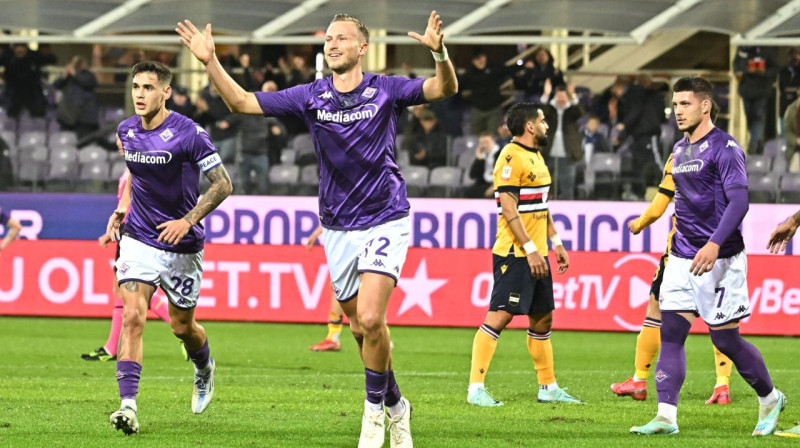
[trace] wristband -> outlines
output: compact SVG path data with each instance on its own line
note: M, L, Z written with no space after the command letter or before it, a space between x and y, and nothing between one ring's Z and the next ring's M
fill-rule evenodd
M442 48L442 52L437 52L431 51L433 57L436 62L446 62L449 58L449 56L446 48L443 44Z
M551 242L553 247L559 246L563 246L563 244L560 238L557 234L555 234L549 238Z
M536 253L537 249L535 245L532 241L529 241L522 245L522 249L526 252L526 254Z

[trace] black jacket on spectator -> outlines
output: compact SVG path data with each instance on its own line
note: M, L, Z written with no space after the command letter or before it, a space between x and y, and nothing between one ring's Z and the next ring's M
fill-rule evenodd
M543 93L546 80L550 79L554 93L557 86L566 85L564 80L563 73L555 68L552 55L548 52L549 60L546 64L542 64L534 60L534 66L531 68L526 67L514 77L514 84L515 88L524 92L526 100L537 102ZM552 94L548 100L552 99Z
M472 107L482 111L489 111L498 107L505 101L506 97L500 93L500 87L518 68L514 66L510 67L499 66L488 66L480 71L471 63L459 80L459 84L463 90L467 90L471 92L468 99Z
M660 92L652 88L643 86L636 84L631 84L627 88L621 99L622 107L620 121L625 125L624 134L636 137L641 136L660 135L661 131L661 124L664 120L664 111L665 107L663 97Z
M737 54L734 60L734 71L743 74L739 84L738 93L745 99L750 99L760 97L768 97L772 92L772 85L776 78L778 67L777 56L774 48L770 47L750 46L742 46L737 50ZM763 60L765 70L765 74L755 73L748 73L748 65L758 60Z
M427 166L429 168L434 168L440 166L445 166L447 161L447 136L436 128L431 133L425 133L423 129L412 135L413 142L410 153L410 163L413 165ZM418 159L414 156L424 149L425 153L424 158Z
M779 107L780 116L782 117L789 105L798 98L798 89L800 89L800 65L795 65L791 63L787 63L779 72L779 86L781 93Z
M583 136L579 128L578 121L583 114L583 111L580 105L571 105L564 110L562 119L563 121L562 130L565 148L568 157L573 163L583 159L583 152L581 143ZM540 106L549 127L547 131L548 144L543 152L545 157L550 157L550 152L558 126L558 112L554 106L549 104Z
M98 109L95 90L97 84L97 80L94 74L88 70L82 68L73 75L61 76L54 81L53 86L62 91L62 96L58 105L57 118L62 126L69 129L80 123L95 128L98 124Z
M46 115L47 101L43 92L41 66L56 63L56 56L27 49L21 57L15 53L15 49L19 44L5 49L0 59L0 66L5 68L4 76L6 85L4 93L4 101L8 108L8 115L12 117L18 117L22 109L28 109L32 116L40 117Z
M213 140L223 140L236 137L236 131L232 126L222 130L217 124L218 122L226 119L231 112L220 95L213 96L210 92L209 87L205 87L201 93L201 97L206 101L209 107L208 111L202 113L197 116L198 123L210 130L210 135Z

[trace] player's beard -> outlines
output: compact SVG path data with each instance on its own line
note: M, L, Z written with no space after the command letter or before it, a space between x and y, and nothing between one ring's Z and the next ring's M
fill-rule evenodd
M342 74L346 73L352 69L358 62L358 57L350 59L344 60L340 59L338 66L334 67L326 60L331 71L337 74Z
M535 135L534 139L534 143L537 148L545 148L548 144L549 140L546 134L541 134L543 135Z

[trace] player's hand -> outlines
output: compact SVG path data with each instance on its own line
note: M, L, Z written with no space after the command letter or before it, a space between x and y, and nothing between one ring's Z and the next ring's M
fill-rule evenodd
M310 252L314 246L317 240L317 235L313 234L308 238L308 239L305 245L306 245L306 247Z
M108 247L109 243L112 242L112 238L107 234L102 234L98 239L98 243L104 248Z
M430 15L428 23L424 35L421 35L413 31L407 32L408 36L417 40L424 46L430 50L439 53L441 53L443 49L443 36L442 27L443 23L439 15L436 11L432 11Z
M189 20L185 20L183 23L179 22L175 30L180 36L181 43L188 48L199 61L206 65L214 58L215 48L211 31L211 23L207 24L205 28L205 35L198 30Z
M531 270L531 274L536 278L544 278L547 276L549 269L547 264L543 256L537 252L532 252L534 253L527 254L527 259L529 266Z
M630 233L634 235L638 235L641 231L640 229L637 229L636 224L636 219L632 219L627 222L627 227Z
M694 258L689 271L694 275L699 276L711 271L718 257L719 251L719 245L709 241L704 247L700 249Z
M112 214L109 218L106 231L106 236L112 241L120 241L120 234L119 232L120 226L128 210L125 210L118 208Z
M770 236L767 246L770 253L776 254L785 250L789 242L795 234L798 228L798 226L793 217L789 217L786 221L777 226Z
M178 219L165 222L157 226L159 230L163 229L158 238L159 243L164 242L173 246L177 245L193 226L185 219Z
M569 258L567 253L563 245L559 245L554 247L554 251L558 265L558 270L559 274L563 274L568 270L569 266Z

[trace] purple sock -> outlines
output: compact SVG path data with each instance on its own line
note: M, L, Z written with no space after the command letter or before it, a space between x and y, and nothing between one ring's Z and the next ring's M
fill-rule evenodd
M759 397L765 397L770 394L773 389L773 385L771 378L761 354L757 348L742 338L738 328L730 328L732 329L714 330L710 331L712 341L718 349L732 360L739 373L756 392Z
M118 382L119 392L121 399L133 399L135 400L138 393L138 386L142 367L139 363L132 361L119 361L116 363L117 369L116 375Z
M194 364L197 369L203 369L208 365L210 356L210 352L208 344L207 338L203 346L199 350L195 351L187 351L189 357Z
M366 400L371 403L376 404L382 404L387 391L389 372L375 372L365 367Z
M385 406L390 407L395 406L400 400L402 396L394 375L393 370L389 370L388 373L387 390L385 394L384 401Z
M677 407L680 391L686 375L686 360L684 344L692 325L683 317L673 312L662 312L662 322L660 331L661 343L660 355L657 362L655 375L658 403L666 403Z

